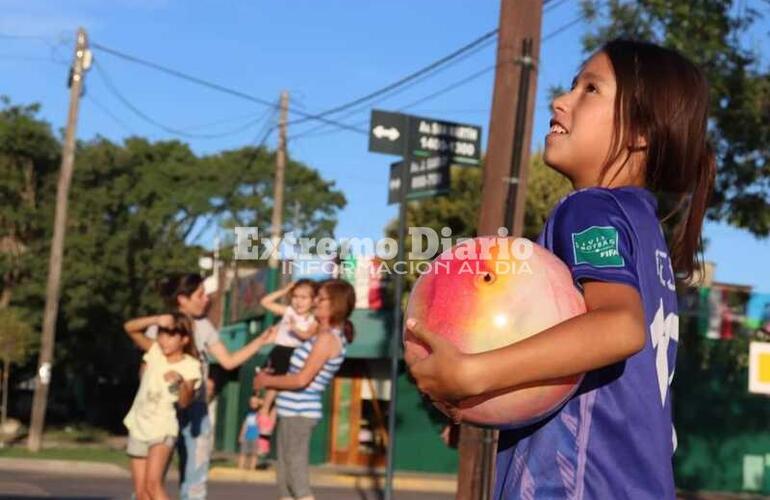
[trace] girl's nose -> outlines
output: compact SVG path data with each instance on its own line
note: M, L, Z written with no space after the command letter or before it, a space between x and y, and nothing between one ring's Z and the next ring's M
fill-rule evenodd
M554 98L551 103L551 108L554 113L558 112L562 112L562 113L567 111L568 99L570 92L566 91L567 92L563 92Z

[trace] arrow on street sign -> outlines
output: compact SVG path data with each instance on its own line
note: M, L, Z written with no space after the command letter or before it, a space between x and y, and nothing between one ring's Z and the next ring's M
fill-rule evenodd
M397 204L401 202L401 188L402 170L404 165L402 161L397 161L399 162L392 163L390 167L390 173L388 187L388 205Z
M394 155L401 156L405 155L405 137L407 134L407 118L405 114L376 110L372 110L369 138L369 151Z
M381 125L377 125L372 132L375 137L379 139L386 138L391 141L396 141L400 136L398 129L394 127L388 128Z

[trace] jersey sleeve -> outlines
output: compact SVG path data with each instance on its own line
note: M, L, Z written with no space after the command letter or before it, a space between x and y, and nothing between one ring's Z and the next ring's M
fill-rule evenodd
M620 203L609 193L602 190L590 189L573 193L558 207L547 228L546 241L548 246L569 268L576 285L582 288L582 282L588 280L626 284L640 290L639 278L636 266L635 255L638 246L634 230L630 220Z

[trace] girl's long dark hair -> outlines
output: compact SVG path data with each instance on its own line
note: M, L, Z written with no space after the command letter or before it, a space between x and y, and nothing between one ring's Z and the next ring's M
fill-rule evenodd
M196 291L203 281L202 275L195 273L176 273L165 276L160 282L158 286L160 295L170 310L177 311L179 307L178 298L181 295L189 297Z
M675 218L676 222L670 243L674 270L684 278L691 277L702 249L701 228L713 187L716 169L714 152L708 138L709 87L703 73L695 64L676 51L645 42L621 40L608 41L600 50L609 57L614 70L617 87L615 102L615 130L609 156L605 165L605 174L610 165L624 155L627 163L632 151L636 150L635 138L642 137L646 144L646 183L648 188L664 197L673 198L673 208L663 219Z

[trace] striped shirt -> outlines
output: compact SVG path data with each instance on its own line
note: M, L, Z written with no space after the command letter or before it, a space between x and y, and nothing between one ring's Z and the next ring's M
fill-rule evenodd
M305 388L287 391L281 391L276 399L277 413L281 417L298 416L316 419L322 419L322 394L332 380L345 359L346 349L346 341L341 328L334 328L330 331L340 341L341 349L338 355L327 360L311 382ZM294 350L290 360L289 374L300 372L304 365L317 340L317 335L304 342Z

